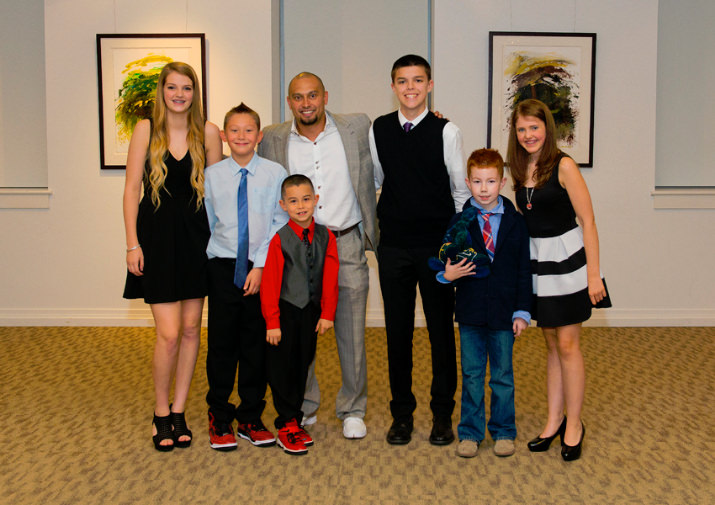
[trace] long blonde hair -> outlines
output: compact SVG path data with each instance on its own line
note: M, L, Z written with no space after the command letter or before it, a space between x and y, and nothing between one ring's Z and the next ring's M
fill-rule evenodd
M203 114L200 87L195 71L190 65L180 62L171 62L164 66L158 79L156 97L153 112L152 131L148 157L150 168L148 180L151 187L151 199L156 209L160 206L160 191L164 186L167 174L167 167L164 159L168 149L168 136L166 120L166 106L163 96L163 90L165 82L169 74L175 72L188 77L193 83L193 99L188 112L188 127L187 142L192 161L192 168L190 181L197 198L197 210L201 207L204 195L204 169L205 165L204 132L205 121Z

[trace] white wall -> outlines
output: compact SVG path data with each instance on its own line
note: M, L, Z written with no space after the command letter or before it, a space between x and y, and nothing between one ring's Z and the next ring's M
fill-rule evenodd
M321 76L329 93L328 109L337 112L364 112L372 119L398 107L390 86L390 71L395 60L403 55L413 53L428 58L429 44L428 0L361 0L357 2L336 2L332 0L302 0L298 1L285 1L284 11L286 95L289 80L301 71L309 71ZM286 106L285 119L293 119Z
M271 116L271 0L189 0L187 12L176 13L176 2L140 2L136 0L45 0L48 162L49 186L54 193L48 210L0 210L0 324L149 324L149 313L142 302L121 300L124 277L124 239L121 211L122 173L100 173L98 147L95 34L118 32L205 32L208 42L209 119L221 123L223 112L242 99L257 109L266 122ZM654 210L651 192L654 188L657 1L651 0L616 1L546 0L538 3L521 0L441 0L435 4L434 62L435 105L463 129L466 150L483 146L486 140L488 31L493 30L597 32L594 168L583 170L593 198L600 231L602 266L616 307L595 313L592 325L715 325L715 271L710 264L715 246L712 210ZM368 307L368 324L379 324L382 310L373 304ZM678 227L677 239L666 238L669 228Z
M597 32L593 168L582 169L593 199L601 245L601 265L615 306L607 311L595 311L591 325L715 325L715 269L712 264L715 241L715 210L654 210L651 192L654 188L657 36L658 4L656 0L603 0L598 2L565 0L535 2L524 0L442 0L435 2L435 107L444 112L463 129L466 149L482 147L486 141L488 46L488 31L522 31ZM671 229L678 230L673 238L667 237Z
M47 164L45 120L45 78L43 32L43 0L0 1L0 188L42 188L47 186ZM24 94L27 88L35 89L35 94Z
M143 33L205 32L207 41L208 117L220 125L226 110L244 100L268 121L271 116L271 6L269 0L190 0L186 2L129 0L45 0L45 38L47 97L47 130L48 184L53 193L48 210L0 210L0 227L3 245L0 251L0 324L142 324L150 318L146 305L139 301L126 301L121 298L125 273L124 235L121 208L123 172L99 171L99 154L96 51L95 37L97 33Z
M658 88L656 142L656 168L655 184L660 187L715 187L715 121L715 101L712 97L712 84L715 80L715 32L712 28L715 17L715 3L711 0L691 0L686 3L676 0L660 0L659 5L658 63Z

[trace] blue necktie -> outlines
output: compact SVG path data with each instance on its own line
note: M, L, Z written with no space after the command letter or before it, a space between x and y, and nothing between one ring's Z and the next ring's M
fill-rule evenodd
M243 289L246 279L248 268L248 255L249 237L248 214L247 185L247 170L244 168L240 168L241 178L238 190L237 201L238 223L238 243L236 261L234 276L234 283L238 288Z

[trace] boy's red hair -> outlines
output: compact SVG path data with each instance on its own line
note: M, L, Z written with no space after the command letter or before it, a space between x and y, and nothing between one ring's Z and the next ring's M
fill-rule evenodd
M504 162L502 157L497 150L482 148L472 152L467 161L467 177L471 177L471 170L473 167L480 168L496 168L498 172L500 181L504 176Z

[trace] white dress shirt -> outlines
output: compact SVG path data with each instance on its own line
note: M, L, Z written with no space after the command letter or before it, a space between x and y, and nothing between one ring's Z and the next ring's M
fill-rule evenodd
M466 163L463 150L463 144L461 130L452 122L447 122L443 129L443 158L450 178L451 190L456 212L461 212L464 204L471 195L465 182L466 174ZM369 142L373 163L376 189L380 188L384 179L384 174L377 151L372 124L369 131ZM426 108L421 114L410 122L416 126L430 111ZM408 120L398 108L398 119L402 127Z
M325 226L334 231L341 231L361 222L361 215L358 201L351 180L345 151L340 134L330 114L326 112L326 122L324 131L319 134L314 142L298 132L294 119L288 143L288 167L291 174L302 174L311 179L319 199L314 215L316 222Z

